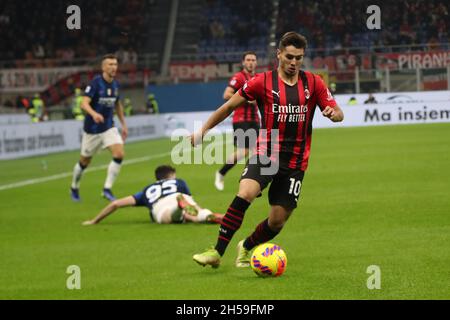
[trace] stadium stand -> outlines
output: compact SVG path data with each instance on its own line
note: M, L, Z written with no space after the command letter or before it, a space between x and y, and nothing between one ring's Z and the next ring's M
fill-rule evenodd
M390 23L384 23L380 31L365 28L368 15L365 9L373 3L369 1L333 0L319 1L305 0L281 0L277 28L277 38L287 30L294 30L303 34L308 38L308 45L313 53L323 51L327 54L343 48L355 48L354 52L369 52L372 48L379 52L384 51L404 51L409 50L409 44L417 49L436 49L444 47L440 44L447 44L444 48L448 48L450 24L449 14L450 10L450 5L448 1L437 0L425 1L393 1L383 3L382 21Z
M178 11L176 27L174 40L173 51L173 55L182 54L197 54L197 44L200 40L200 35L199 30L202 17L202 8L204 4L204 0L183 0L185 1L180 1Z
M115 0L108 0L90 1L86 0L72 1L40 1L24 0L19 2L5 1L0 2L0 61L3 61L2 67L51 67L57 64L67 65L82 64L107 52L119 51L121 56L133 62L138 52L148 52L147 48L156 44L147 39L152 39L148 31L155 21L152 16L153 11L160 13L159 7L166 1L148 0L144 1L136 0L125 1ZM76 4L82 8L82 23L81 30L69 32L66 26L67 15L66 10L70 4ZM47 14L51 12L61 14ZM165 15L160 15L163 20Z
M328 0L321 1L305 0L249 0L244 2L220 0L112 0L42 1L25 0L18 2L0 1L0 70L15 68L21 71L28 68L47 68L69 66L80 66L78 73L57 78L62 83L51 83L46 88L19 90L14 87L31 74L23 72L12 81L7 89L0 87L0 105L13 106L18 95L31 96L39 91L49 104L58 103L70 97L75 86L82 85L88 71L98 67L98 58L106 52L116 52L121 62L120 72L125 71L123 85L133 88L146 86L151 73L151 81L162 83L185 81L225 80L230 76L225 71L211 77L179 77L171 75L170 64L184 64L190 70L204 62L233 70L245 50L257 51L259 66L270 66L274 60L274 46L282 33L291 30L298 31L308 37L308 49L306 53L305 68L326 71L330 81L336 84L337 93L367 91L414 91L428 88L441 90L447 88L449 70L441 63L450 49L450 2L442 0L421 1L417 0L382 2L382 30L368 30L366 26L367 7L372 1ZM425 58L434 62L432 70L409 64L402 68L395 65L397 57L383 53L432 52ZM69 31L66 26L67 6L75 4L82 8L82 30ZM46 78L34 72L27 83ZM171 26L175 29L173 37L168 36ZM168 42L172 42L171 50L165 51ZM175 20L170 20L176 10ZM177 10L173 9L176 2Z
M268 40L269 20L260 17L270 17L272 9L272 5L271 1L255 1L237 2L239 1L228 2L221 0L209 1L204 10L204 20L201 30L202 37L199 46L199 53L208 56L215 56L217 61L220 62L231 59L239 61L242 52L248 50L252 50L265 53ZM237 55L232 55L227 59L227 55L219 55L226 52L237 53Z
M17 3L7 1L0 3L0 67L33 67L76 64L82 65L105 52L118 51L120 56L133 61L139 56L139 61L152 54L158 57L152 66L157 65L162 57L170 10L170 1L157 0L107 1L103 0L95 1L80 0L75 3L84 9L82 31L67 32L65 21L67 17L65 10L72 1L40 2L25 0ZM412 45L415 50L448 49L450 24L449 14L450 2L440 0L422 1L393 1L383 5L383 21L388 21L379 32L365 28L367 16L365 9L371 1L330 0L320 1L280 0L278 16L276 20L276 39L287 30L295 30L305 35L308 39L311 55L332 53L345 48L353 48L352 53L391 51L408 51ZM179 2L173 51L172 56L177 60L214 60L218 62L230 62L238 60L242 52L249 49L266 54L269 40L270 17L273 11L273 1L265 0L234 1L216 0L185 0ZM62 14L45 15L45 12L62 12Z

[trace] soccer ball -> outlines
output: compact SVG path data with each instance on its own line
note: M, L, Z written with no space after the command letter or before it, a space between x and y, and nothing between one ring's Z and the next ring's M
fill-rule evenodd
M258 246L253 252L251 259L251 268L258 276L263 277L277 277L283 274L286 268L287 264L287 257L285 253L281 247L277 245L269 243L265 243Z

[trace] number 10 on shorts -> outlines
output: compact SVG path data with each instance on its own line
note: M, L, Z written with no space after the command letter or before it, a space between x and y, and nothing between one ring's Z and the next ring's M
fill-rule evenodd
M290 178L290 182L289 194L294 194L295 197L298 197L300 193L301 185L301 181L299 180L293 179L295 178Z

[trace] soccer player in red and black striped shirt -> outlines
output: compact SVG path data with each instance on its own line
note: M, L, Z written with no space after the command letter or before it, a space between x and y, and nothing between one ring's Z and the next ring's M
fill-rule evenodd
M300 70L307 43L304 37L294 32L288 32L281 38L277 52L279 62L278 69L259 74L242 87L235 95L215 112L211 116L199 132L193 134L191 138L194 145L201 140L205 133L222 121L238 106L249 100L257 100L262 119L262 126L259 134L255 153L250 159L242 175L238 193L223 218L215 248L193 256L194 261L202 265L220 266L220 260L235 232L240 228L245 212L256 197L270 184L268 195L270 207L269 217L260 223L249 237L239 242L236 267L248 267L250 261L249 256L251 248L274 238L280 231L297 205L304 174L307 168L310 153L313 117L316 105L321 109L323 115L334 122L342 121L344 117L343 113L320 77L312 73ZM266 170L275 165L276 170Z
M237 162L249 154L249 149L254 147L260 124L260 119L258 113L258 107L255 100L247 101L235 109L232 120L234 133L234 143L236 147L236 151L228 157L227 161L220 170L216 172L215 183L215 187L221 192L224 188L224 177L228 171L234 167ZM242 61L243 70L233 75L229 82L227 87L224 92L223 98L228 101L237 91L243 87L245 83L254 77L257 64L257 57L255 52L248 51L243 54Z

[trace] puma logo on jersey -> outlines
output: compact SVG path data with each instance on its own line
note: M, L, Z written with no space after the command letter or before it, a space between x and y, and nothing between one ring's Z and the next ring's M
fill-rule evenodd
M331 93L327 87L327 101L331 101L333 98L332 94Z
M279 97L281 96L279 95L280 93L280 91L276 92L277 91L271 90L273 91L271 92Z

